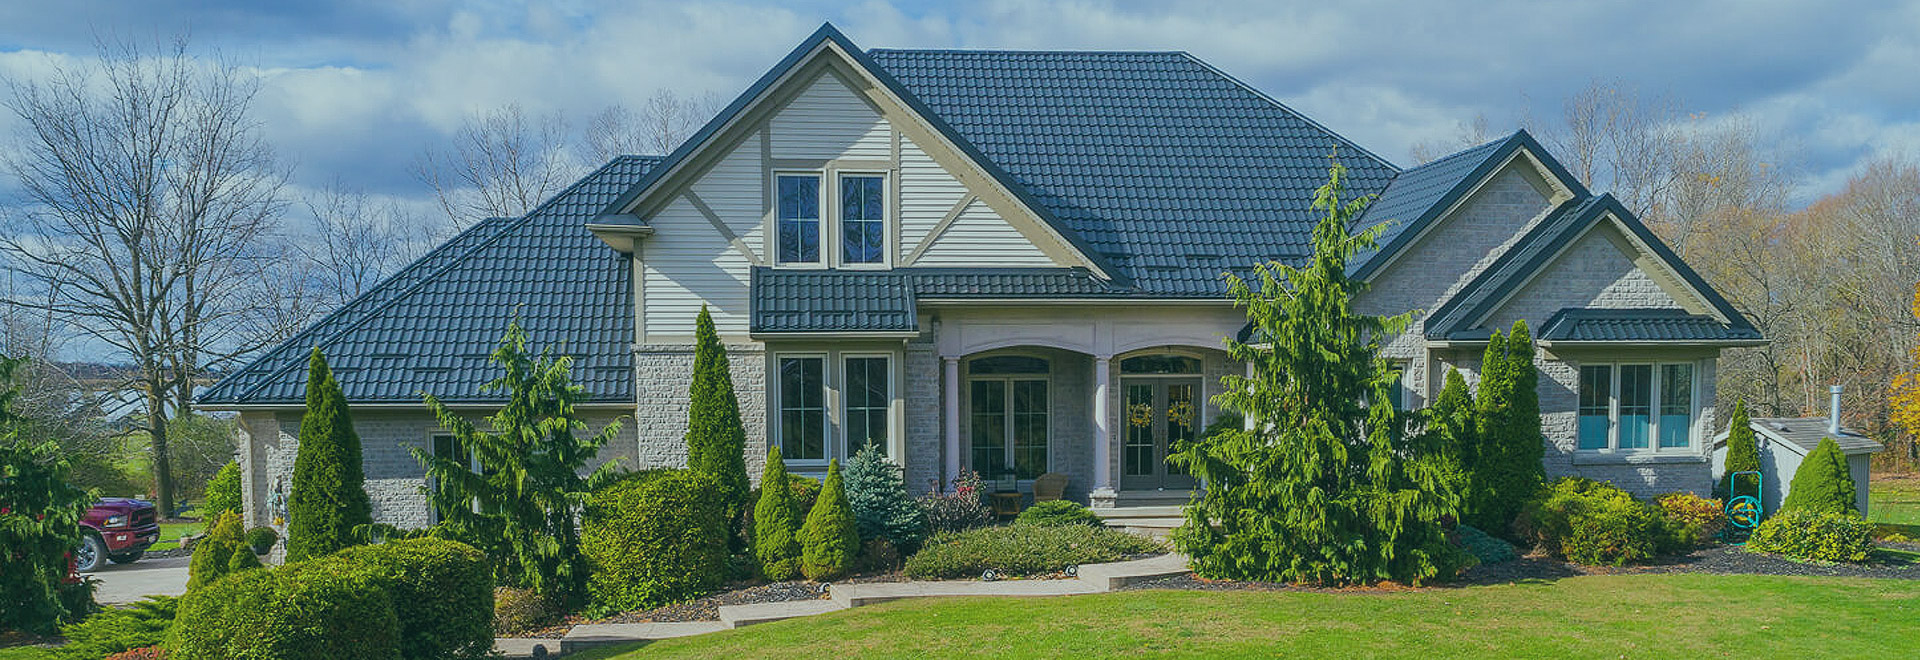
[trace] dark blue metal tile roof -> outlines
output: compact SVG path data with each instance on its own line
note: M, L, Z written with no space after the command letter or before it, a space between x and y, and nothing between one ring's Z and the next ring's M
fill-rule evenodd
M615 160L552 198L522 218L485 220L372 289L367 293L224 379L198 397L201 405L300 404L304 399L307 352L316 345L324 352L349 401L359 403L419 403L424 391L451 403L489 403L504 400L498 393L482 393L479 387L499 374L487 360L511 317L518 314L534 348L549 346L574 358L572 375L594 402L633 402L631 262L588 233L584 224L660 160L655 157L626 156Z
M870 50L865 55L990 165L1005 172L1064 232L1146 294L1185 297L1223 296L1222 272L1270 259L1297 260L1310 252L1310 231L1318 217L1310 208L1314 191L1324 183L1333 156L1349 167L1351 195L1376 194L1385 188L1397 170L1389 163L1213 67L1181 52L1041 52L900 50Z
M1710 316L1691 314L1681 309L1607 309L1567 308L1559 311L1544 324L1538 333L1541 340L1553 342L1731 342L1760 340L1760 333L1749 327L1742 328L1725 324Z
M1135 290L1110 287L1082 269L1001 268L995 269L909 268L886 271L844 270L791 270L760 267L753 269L751 333L824 332L912 332L918 329L917 307L919 300L1004 299L1057 299L1063 296L1094 298L1124 298L1140 295Z

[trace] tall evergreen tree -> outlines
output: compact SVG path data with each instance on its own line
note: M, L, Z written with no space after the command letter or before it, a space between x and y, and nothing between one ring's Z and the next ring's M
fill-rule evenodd
M715 328L709 310L703 305L696 322L696 341L686 442L689 469L713 476L718 483L730 520L739 518L750 490L744 459L745 433L731 376L728 356Z
M371 507L364 485L361 443L353 427L345 398L318 347L310 353L305 412L301 423L298 446L288 503L287 561L298 561L326 555L356 543L355 526L371 524Z
M1442 520L1459 512L1458 471L1429 434L1405 435L1403 416L1392 408L1392 394L1399 374L1380 355L1381 342L1406 329L1410 315L1383 318L1356 313L1352 300L1365 284L1347 276L1347 262L1357 251L1373 247L1379 226L1353 236L1348 229L1370 199L1345 200L1345 168L1335 163L1311 207L1324 215L1312 232L1313 255L1303 268L1275 262L1254 265L1255 283L1229 274L1228 289L1255 329L1253 343L1227 341L1228 354L1251 367L1249 376L1228 375L1215 402L1248 418L1252 430L1229 430L1188 443L1171 458L1208 485L1199 498L1185 507L1186 523L1174 533L1175 546L1190 557L1193 570L1202 577L1290 582L1359 583L1389 580L1417 583L1455 569L1461 554L1445 539Z
M1732 476L1739 472L1758 472L1761 468L1757 440L1743 399L1737 401L1728 429L1727 450L1723 465L1723 478L1716 486L1719 497L1726 498L1754 493L1759 485L1758 475L1747 475L1737 480Z
M1510 526L1527 499L1533 496L1544 482L1543 447L1537 390L1539 373L1534 363L1534 349L1526 322L1517 320L1508 334L1494 332L1482 360L1482 375L1477 404L1478 438L1468 465L1472 486L1467 499L1466 522L1491 533L1504 536L1511 534Z
M1840 513L1858 515L1856 488L1845 456L1831 437L1825 437L1804 459L1792 478L1788 494L1781 505L1781 511L1798 510L1814 513Z
M1433 435L1437 450L1461 466L1460 486L1467 492L1471 491L1471 474L1464 469L1476 449L1477 439L1477 424L1473 399L1462 375L1458 370L1449 368L1441 392L1427 412L1427 432Z

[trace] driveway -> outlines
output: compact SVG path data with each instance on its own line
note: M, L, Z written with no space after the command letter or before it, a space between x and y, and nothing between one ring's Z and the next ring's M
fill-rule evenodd
M185 592L189 571L190 557L144 559L132 564L108 564L90 575L99 582L95 599L102 604L121 604L136 601L147 595L160 595L179 596Z

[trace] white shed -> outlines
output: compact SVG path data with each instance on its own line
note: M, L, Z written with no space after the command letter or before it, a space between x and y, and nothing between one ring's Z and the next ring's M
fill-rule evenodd
M1885 449L1882 444L1870 438L1837 427L1827 418L1754 418L1749 421L1756 434L1763 478L1762 503L1767 515L1777 511L1789 490L1791 480L1806 456L1816 448L1822 439L1832 437L1847 459L1850 475L1855 484L1857 509L1865 516L1868 509L1870 455ZM1716 483L1723 479L1728 431L1722 431L1714 439L1712 464Z

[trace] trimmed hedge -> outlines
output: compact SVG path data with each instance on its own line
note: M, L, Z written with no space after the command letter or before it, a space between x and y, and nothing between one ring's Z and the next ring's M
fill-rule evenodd
M189 564L189 580L186 587L189 591L201 588L228 574L247 569L258 568L262 565L245 544L239 515L232 511L227 511L214 519L206 538L195 544Z
M801 573L811 580L824 581L844 576L851 568L860 549L860 541L846 494L838 459L830 461L827 476L818 499L800 531L801 554L800 565Z
M589 597L595 607L609 612L648 608L704 594L723 584L729 574L729 515L721 483L711 475L687 470L653 470L633 474L595 492L588 500L583 517L582 548L590 566Z
M1118 530L1080 525L1012 525L977 529L955 533L941 533L929 540L921 551L907 560L904 572L910 577L924 579L978 578L990 569L1003 576L1030 576L1059 572L1071 566L1124 560L1131 556L1165 551L1157 542Z
M1760 525L1748 539L1747 548L1751 551L1776 553L1800 559L1834 562L1865 562L1874 549L1872 534L1874 526L1855 513L1819 512L1802 509L1784 509Z
M1514 525L1519 535L1552 554L1559 555L1577 563L1618 565L1645 560L1655 555L1668 534L1664 519L1656 509L1613 485L1577 477L1565 477L1554 482L1538 496L1527 503Z
M1706 498L1683 492L1667 493L1655 499L1654 505L1661 511L1668 529L1668 541L1662 549L1668 552L1684 552L1699 547L1705 547L1713 544L1727 524L1723 501L1716 499Z
M493 645L493 597L491 567L483 553L465 544L444 539L422 538L347 548L332 557L375 571L386 580L400 628L400 654L410 660L446 658L481 658L489 655Z
M324 660L338 658L390 660L400 658L400 626L389 590L389 581L374 570L358 563L332 557L265 570L247 571L229 576L183 596L166 647L169 656L199 660L250 660L269 657L279 660Z
M1104 526L1103 520L1089 509L1071 501L1058 500L1038 503L1021 512L1014 521L1016 525L1082 525L1096 527Z

